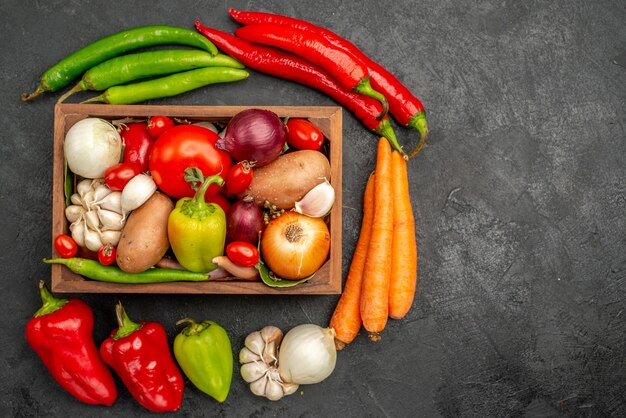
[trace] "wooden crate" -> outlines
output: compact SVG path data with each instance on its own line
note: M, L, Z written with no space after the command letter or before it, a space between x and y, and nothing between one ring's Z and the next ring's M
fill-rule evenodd
M65 215L63 142L68 129L78 121L87 117L100 117L108 120L121 119L127 117L144 118L154 115L165 115L193 120L204 120L214 122L225 122L239 112L251 107L271 110L281 117L292 117L307 118L319 128L330 142L331 183L336 192L336 202L330 216L331 245L329 258L310 281L293 287L282 289L269 287L261 282L230 281L224 282L188 282L141 284L119 284L94 281L75 274L62 265L51 265L52 291L62 293L150 293L183 294L335 294L341 293L342 233L342 117L341 107L275 106L159 106L137 105L60 104L55 106L53 181L53 200L52 233L53 237L61 233L68 233L68 224ZM52 250L54 257L58 256L53 246Z

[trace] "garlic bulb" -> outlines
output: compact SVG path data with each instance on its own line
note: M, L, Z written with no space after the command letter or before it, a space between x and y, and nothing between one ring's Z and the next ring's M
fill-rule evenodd
M335 191L331 184L326 179L324 182L319 184L312 189L299 201L295 203L295 212L312 217L325 217L331 210L335 200Z
M282 339L283 335L282 331L276 327L272 326L268 326L259 331L255 331L246 337L244 345L239 355L239 360L242 365L240 371L242 377L249 385L251 392L258 396L263 396L273 401L279 400L283 397L293 393L297 390L298 385L290 383L284 382L278 371L277 364L278 355L277 350L278 345Z

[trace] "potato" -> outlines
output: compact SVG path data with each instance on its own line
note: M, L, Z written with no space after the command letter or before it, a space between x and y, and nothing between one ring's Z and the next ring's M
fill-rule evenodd
M330 164L325 155L318 151L308 150L301 150L282 155L268 165L254 169L253 179L249 187L239 195L239 199L249 195L254 197L257 205L263 207L266 201L280 209L290 209L294 207L295 203L303 198L311 189L325 180L330 180Z
M170 212L174 209L174 205L170 198L156 191L143 205L131 212L123 229L121 238L117 248L117 255L116 260L118 265L124 272L137 273L147 270L161 260L169 247L167 232L168 219Z

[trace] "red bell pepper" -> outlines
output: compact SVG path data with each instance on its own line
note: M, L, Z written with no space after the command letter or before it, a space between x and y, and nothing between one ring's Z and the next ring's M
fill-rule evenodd
M47 289L44 282L40 281L39 286L43 305L28 322L26 326L26 336L28 343L41 359L57 382L72 395L82 402L95 405L100 404L111 406L117 398L117 390L111 373L100 357L92 335L94 323L93 314L89 306L80 299L55 299Z
M121 303L117 303L116 312L119 328L112 331L111 336L102 343L100 350L103 361L114 369L134 398L144 407L154 412L167 412L179 410L182 402L184 383L182 375L175 363L170 351L165 330L161 324L154 322L139 321L135 323L130 320Z

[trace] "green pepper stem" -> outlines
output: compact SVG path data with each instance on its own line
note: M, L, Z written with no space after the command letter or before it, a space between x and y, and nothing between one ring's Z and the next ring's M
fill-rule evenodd
M429 131L426 119L425 111L420 111L411 117L407 125L407 126L418 130L420 134L420 138L418 144L414 150L408 155L408 158L411 158L417 154L423 147L426 143L428 139Z
M223 186L224 182L223 178L218 175L214 175L205 178L202 185L196 192L193 199L200 208L206 205L205 196L204 196L209 186L214 183L218 184L219 186Z
M385 137L390 143L402 156L406 157L406 154L398 142L394 131L388 119L383 119L377 127L373 131L379 135Z
M57 103L61 103L67 99L67 98L75 93L85 90L82 84L83 84L82 81L81 81L61 96L57 101Z
M118 323L118 329L112 337L115 341L116 340L123 338L131 334L142 327L142 325L136 323L130 320L130 319L122 305L120 301L116 306L116 315Z
M34 99L45 92L45 91L42 85L40 84L33 93L27 94L29 93L23 93L21 96L21 100L27 102L28 102Z
M38 309L34 315L34 317L39 317L56 311L63 307L69 301L66 299L62 299L54 298L47 288L44 281L40 279L39 286L40 294L43 304L41 308Z
M376 118L376 120L381 120L387 115L388 111L388 102L385 96L381 93L377 91L371 86L368 75L359 82L353 89L356 92L373 98L377 100L381 103L382 107L382 111Z
M176 325L188 324L181 332L184 336L199 335L207 326L203 323L198 323L192 318L185 318L176 322Z

